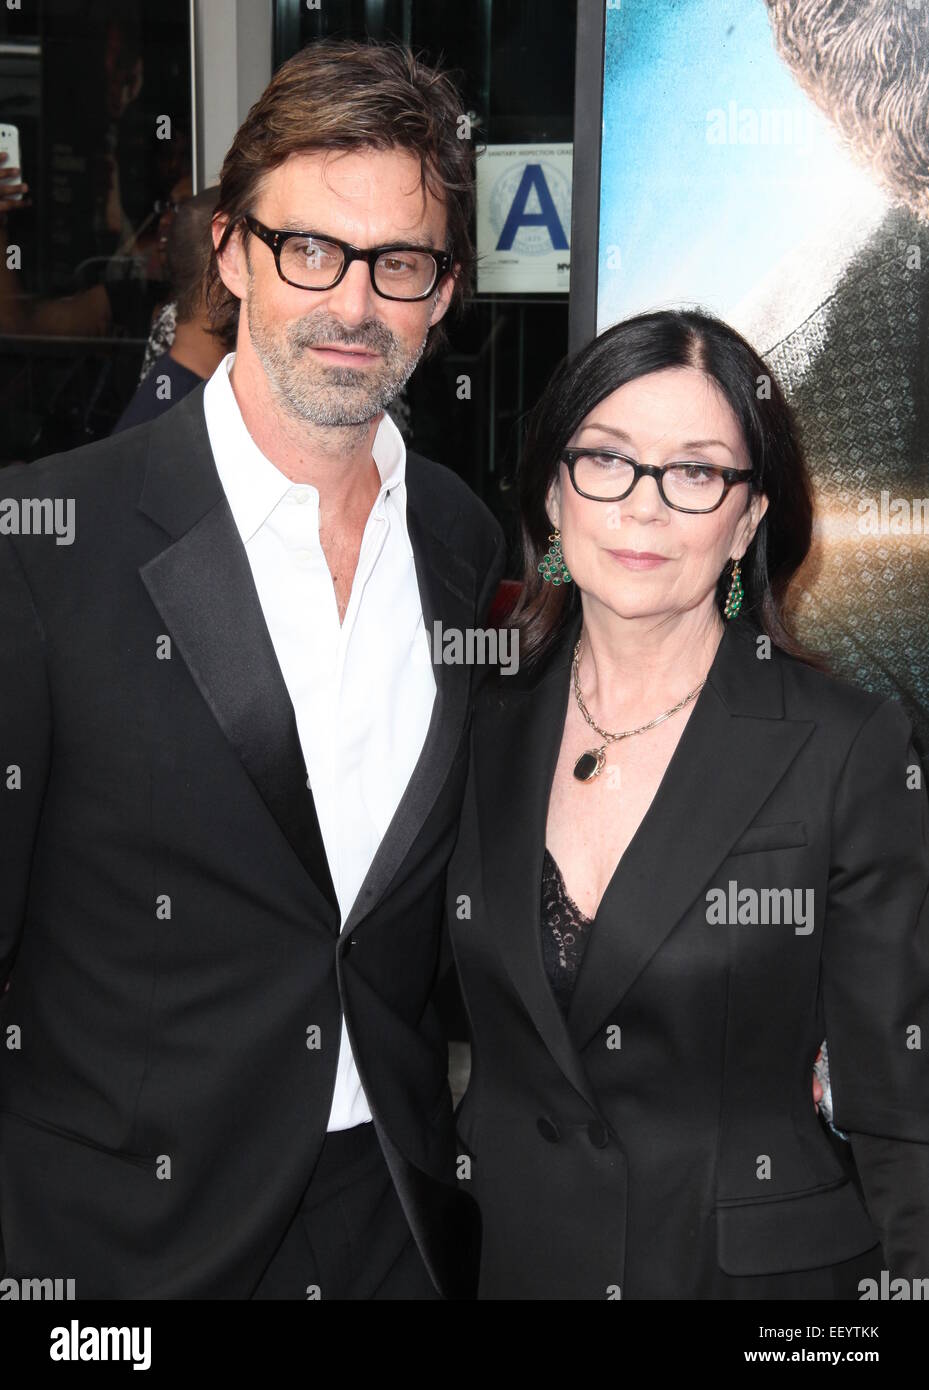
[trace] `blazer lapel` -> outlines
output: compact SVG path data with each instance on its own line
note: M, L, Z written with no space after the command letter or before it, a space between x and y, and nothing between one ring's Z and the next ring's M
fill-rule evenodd
M753 818L812 732L813 723L784 719L782 681L777 662L757 659L752 629L740 619L728 624L710 672L655 797L606 888L565 1020L545 976L541 945L541 877L549 799L571 692L570 663L582 620L576 611L543 671L513 687L491 719L486 735L475 741L475 769L486 902L494 921L495 940L505 965L551 1055L578 1092L596 1109L580 1054L700 893L746 824Z
M152 429L147 472L138 507L174 539L171 544L140 568L140 575L171 637L213 715L320 894L319 912L333 934L338 930L339 912L297 731L293 708L263 615L246 553L216 472L202 408L202 389L198 389L164 416Z
M432 648L436 692L430 722L418 761L341 931L349 934L382 898L423 826L445 780L465 728L470 706L471 668L464 664L447 664L437 660L440 652ZM428 508L414 468L407 487L407 525L413 550L426 634L431 639L438 622L443 632L452 629L463 632L474 624L477 576L474 568L450 547L448 537L433 529Z
M487 734L475 740L474 774L479 811L482 873L486 903L492 920L493 937L504 964L534 1024L556 1062L581 1096L596 1110L589 1082L545 973L541 945L541 883L548 806L567 708L570 662L580 625L579 612L571 621L563 641L540 673L499 678L503 705L489 714Z
M198 388L153 427L147 471L139 507L175 540L139 570L142 580L211 711L319 891L326 922L337 933L340 914L305 768L293 708L262 612L249 563L214 465ZM422 827L441 788L465 728L470 705L471 668L464 664L433 663L437 693L421 755L341 931L350 933L381 899ZM475 570L450 544L446 531L454 518L443 510L443 497L429 492L413 454L408 457L407 520L427 634L431 636L436 624L463 632L474 624L477 578Z
M744 827L754 818L815 727L814 722L785 719L781 670L776 661L757 658L754 633L743 620L728 623L710 671L657 792L604 893L581 967L568 1014L568 1026L578 1050L589 1042L705 887Z

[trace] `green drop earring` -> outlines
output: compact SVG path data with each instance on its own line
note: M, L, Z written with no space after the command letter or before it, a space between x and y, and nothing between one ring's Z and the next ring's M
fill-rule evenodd
M565 563L561 545L561 531L557 528L547 537L552 543L537 567L544 581L549 582L555 587L572 582L572 578Z
M731 582L724 609L724 615L726 619L731 619L737 616L741 608L744 595L744 591L740 575L740 562L734 559L731 574Z

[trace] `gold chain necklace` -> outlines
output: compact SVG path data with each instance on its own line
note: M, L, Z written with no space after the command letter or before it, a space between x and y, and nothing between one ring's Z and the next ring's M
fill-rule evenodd
M693 700L706 683L705 679L678 703L656 718L636 728L612 734L598 726L588 712L581 693L578 670L578 659L582 636L576 642L572 664L574 692L580 712L586 721L605 741L601 747L584 751L574 764L574 777L583 782L590 782L600 773L605 763L605 749L612 742L627 738L653 728L681 709Z

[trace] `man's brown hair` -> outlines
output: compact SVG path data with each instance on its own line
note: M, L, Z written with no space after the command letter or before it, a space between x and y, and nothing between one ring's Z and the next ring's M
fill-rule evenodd
M471 235L474 200L474 150L460 94L448 73L425 63L404 46L381 42L326 39L307 45L279 68L239 129L223 163L216 214L229 218L221 240L211 257L207 303L217 323L238 315L238 299L224 287L216 262L243 215L252 210L265 175L294 154L323 150L344 151L363 148L408 150L420 160L420 182L424 198L426 187L447 207L446 247L460 267L450 307L459 309L471 285L475 258ZM431 355L446 338L440 322L429 329L425 355Z
M190 198L184 200L177 209L167 237L166 254L168 278L171 295L176 305L177 323L191 322L201 317L212 247L210 225L216 204L219 187L215 185ZM224 319L212 324L208 331L217 337L227 351L234 349L236 337L235 323Z

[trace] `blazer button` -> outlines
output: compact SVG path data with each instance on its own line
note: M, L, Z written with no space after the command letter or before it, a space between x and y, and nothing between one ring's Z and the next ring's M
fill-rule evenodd
M537 1122L537 1127L542 1137L549 1142L554 1143L559 1142L561 1136L559 1128L556 1123L546 1116L541 1116Z
M605 1126L600 1121L590 1121L587 1127L588 1135L591 1144L598 1148L605 1148L609 1143L609 1135Z

